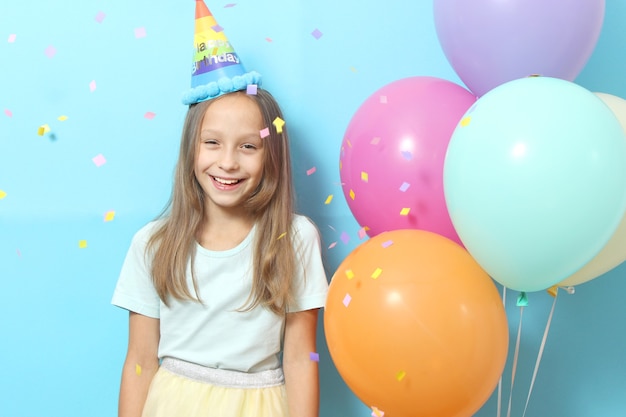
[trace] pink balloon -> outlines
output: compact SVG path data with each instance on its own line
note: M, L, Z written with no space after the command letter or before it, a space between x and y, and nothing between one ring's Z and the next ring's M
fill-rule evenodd
M365 100L353 116L345 133L340 159L340 175L344 194L352 213L359 224L366 229L370 238L385 231L403 229L418 229L434 232L462 244L452 224L446 206L443 189L443 164L449 140L460 119L476 100L476 96L464 88L447 80L431 77L410 77L395 81L379 89Z

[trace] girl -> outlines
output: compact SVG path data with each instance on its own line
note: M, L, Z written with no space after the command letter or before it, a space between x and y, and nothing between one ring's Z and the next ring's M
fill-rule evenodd
M293 213L290 155L287 132L278 133L271 123L282 114L271 93L259 88L255 95L237 91L191 105L185 120L172 194L166 213L137 232L133 239L117 284L112 303L130 311L128 349L123 368L119 404L119 417L196 417L282 417L317 416L319 405L318 368L314 356L318 310L324 305L328 285L321 259L319 236L316 228L307 218ZM270 126L270 136L262 138L260 132Z

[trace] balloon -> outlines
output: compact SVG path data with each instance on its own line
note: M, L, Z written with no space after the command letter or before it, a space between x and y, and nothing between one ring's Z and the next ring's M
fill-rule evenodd
M361 105L353 116L346 131L341 150L340 173L344 195L353 214L360 225L365 227L369 236L374 236L384 231L400 229L421 229L436 232L460 243L447 212L443 190L443 163L448 142L453 131L460 118L477 98L464 88L449 81L432 77L409 77L388 84L374 93Z
M419 230L397 230L379 234L359 246L345 258L332 278L325 307L324 322L325 334L332 360L346 384L365 404L383 411L386 417L429 417L434 416L469 417L483 405L492 393L504 369L508 347L508 326L503 304L493 281L462 247L451 240L431 232Z
M621 126L612 112L596 95L571 82L549 77L533 77L511 81L498 87L479 99L474 107L468 111L455 130L449 145L444 166L444 187L446 200L453 223L464 245L481 266L499 283L514 290L533 291L545 289L563 280L592 259L603 247L616 229L626 207L626 141Z
M563 286L572 286L582 284L600 276L619 265L626 260L626 215L624 215L621 220L616 230L610 239L599 253L579 270L559 284ZM624 132L626 132L626 100L613 95L602 93L595 93L603 102L609 106L620 123Z
M457 74L469 89L479 97L500 84L534 74L573 81L583 68L594 50L603 24L605 5L605 0L587 0L575 2L559 0L434 0L434 18L437 35L446 57Z

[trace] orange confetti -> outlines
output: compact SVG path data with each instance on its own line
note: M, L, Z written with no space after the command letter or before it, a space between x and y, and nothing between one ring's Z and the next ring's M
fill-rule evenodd
M555 285L546 290L552 297L556 297L558 291L558 287L559 286Z

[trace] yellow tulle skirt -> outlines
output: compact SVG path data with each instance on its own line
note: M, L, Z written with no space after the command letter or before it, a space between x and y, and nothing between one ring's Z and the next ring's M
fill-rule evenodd
M288 417L288 412L283 374L281 369L252 374L208 368L173 359L165 358L153 379L144 407L142 417Z

